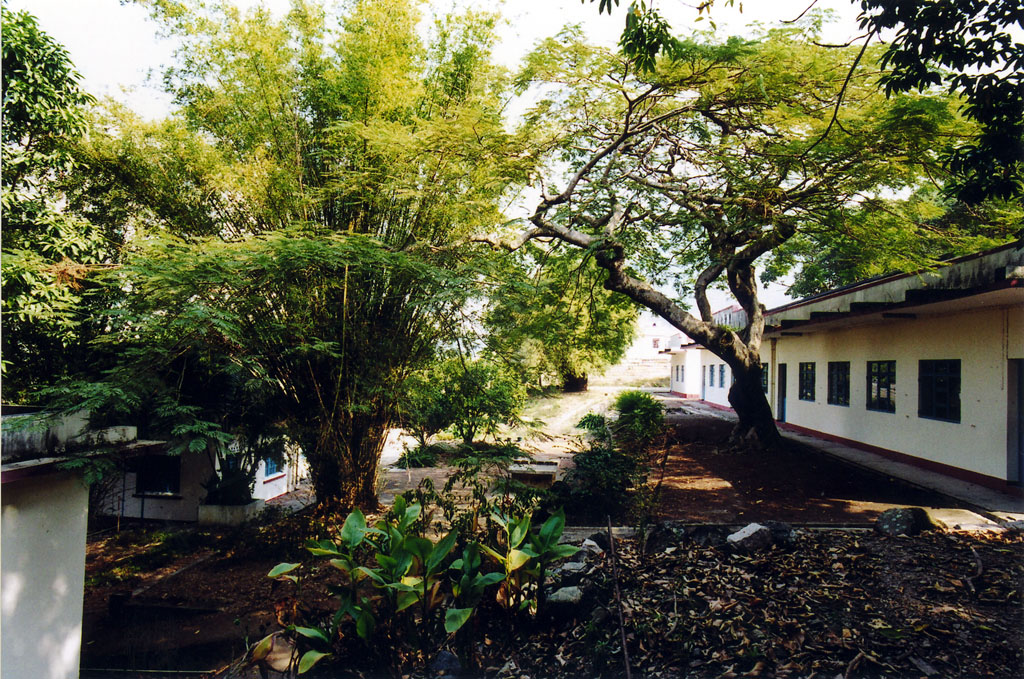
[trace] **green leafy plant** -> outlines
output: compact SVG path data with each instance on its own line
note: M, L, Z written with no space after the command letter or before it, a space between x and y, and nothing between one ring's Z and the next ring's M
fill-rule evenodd
M613 426L614 435L623 442L643 446L649 445L664 430L664 406L649 393L637 390L631 390L620 393L613 404L613 408L619 415Z
M313 647L304 652L299 662L300 674L331 652L330 646L344 624L353 625L356 636L390 663L400 662L402 645L413 644L421 657L445 634L453 633L467 620L472 611L466 612L467 596L475 585L489 585L493 579L471 580L454 595L447 563L459 536L453 530L436 542L419 534L422 504L408 502L399 495L387 516L370 527L360 509L352 510L334 539L309 540L305 547L313 556L326 558L329 565L341 574L341 581L328 588L340 605L328 626L289 626L285 631L304 639L303 644ZM281 563L268 576L300 584L295 571L301 564ZM462 607L453 605L461 594Z
M418 445L417 447L404 451L397 461L397 466L404 468L416 468L433 467L437 465L440 457L436 448L428 445Z
M495 522L500 528L499 538L494 548L482 543L481 549L505 570L501 600L510 612L528 611L534 614L538 613L543 603L543 584L548 566L554 561L574 554L579 550L575 546L559 543L565 524L565 513L559 510L538 527L532 525L532 515L528 513L517 517L499 513L491 514Z

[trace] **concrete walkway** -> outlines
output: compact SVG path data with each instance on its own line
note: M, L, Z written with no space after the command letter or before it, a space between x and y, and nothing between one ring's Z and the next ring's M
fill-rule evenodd
M1024 497L1010 489L1005 492L957 479L912 465L888 459L880 455L805 434L782 430L783 437L812 447L857 466L900 479L908 483L941 494L972 506L981 516L974 516L964 510L943 510L934 517L946 524L965 524L978 523L980 527L1004 522L1024 520ZM661 392L653 394L665 403L668 418L684 417L689 414L735 421L736 417L733 412L713 407L700 401L684 399Z

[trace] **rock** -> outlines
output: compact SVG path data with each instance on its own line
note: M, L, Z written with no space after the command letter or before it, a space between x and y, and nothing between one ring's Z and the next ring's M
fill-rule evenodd
M645 551L652 554L663 552L666 548L676 545L679 540L675 531L664 523L658 523L647 533L645 547Z
M603 606L599 605L594 607L591 613L591 621L595 626L599 626L609 619L610 615L611 615L608 609Z
M578 606L582 600L583 596L582 590L577 586L561 587L551 594L547 600L548 605L555 607L571 607Z
M429 669L432 675L443 677L456 677L462 670L462 666L460 661L455 654L447 650L441 650L430 664Z
M1017 520L1011 521L1002 524L1004 529L1011 532L1016 533L1024 533L1024 520Z
M585 539L582 544L581 551L587 554L596 555L603 554L605 550L598 543L591 539Z
M780 546L791 546L795 540L795 534L791 525L781 521L769 520L769 521L760 522L771 531L774 544Z
M585 563L572 561L565 563L553 570L552 577L563 585L575 585L579 583L587 567Z
M752 523L727 537L727 542L736 550L742 552L751 553L761 551L770 547L773 543L773 538L771 529L759 523Z
M906 535L910 536L915 535L924 530L934 527L926 511L919 507L906 507L904 508L894 508L886 510L879 515L875 523L875 527L878 532L890 536Z
M725 544L728 533L727 529L719 526L708 526L702 525L692 527L687 530L687 536L698 545L704 547L718 547Z
M608 536L606 532L603 531L594 533L590 536L589 541L590 541L600 548L601 552L607 551L609 547Z

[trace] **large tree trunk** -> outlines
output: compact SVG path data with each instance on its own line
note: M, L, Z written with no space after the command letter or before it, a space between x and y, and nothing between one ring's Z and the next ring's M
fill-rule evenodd
M777 429L769 403L762 387L760 362L756 353L752 353L750 364L731 364L735 381L729 391L729 400L738 417L738 423L731 436L731 441L737 445L753 445L757 447L770 448L778 444L781 438Z
M588 390L589 382L589 378L586 373L576 374L570 372L562 374L562 386L563 392L583 392Z
M306 458L309 463L313 488L319 502L336 502L348 507L359 507L372 510L379 506L376 487L378 467L390 420L370 415L342 417L343 425L337 431L322 426L312 441L300 441Z

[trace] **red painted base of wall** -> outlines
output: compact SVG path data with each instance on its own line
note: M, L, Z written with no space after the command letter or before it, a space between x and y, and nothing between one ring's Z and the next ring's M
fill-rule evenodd
M670 390L668 393L673 396L686 399L699 400L699 394L688 394L681 392L674 391Z
M715 409L727 412L735 412L733 408L731 407L704 400L702 400L701 403Z
M790 423L777 422L778 428L803 434L820 439L844 445L878 455L894 461L907 464L963 481L986 487L1020 497L1024 497L1024 489L1010 484L1006 480L959 468L949 465L913 456L854 440L829 434Z

